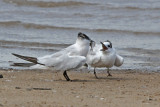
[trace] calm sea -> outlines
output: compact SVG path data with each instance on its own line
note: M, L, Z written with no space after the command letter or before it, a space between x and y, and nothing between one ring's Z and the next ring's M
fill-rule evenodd
M74 43L77 37L78 32L82 32L86 34L98 43L101 41L109 40L112 41L113 45L117 52L125 58L125 63L119 68L113 68L116 69L138 69L150 71L160 71L160 0L0 0L0 68L3 69L14 68L8 65L15 61L19 62L23 60L18 59L11 55L11 53L15 53L37 57L42 56L47 54L51 54Z

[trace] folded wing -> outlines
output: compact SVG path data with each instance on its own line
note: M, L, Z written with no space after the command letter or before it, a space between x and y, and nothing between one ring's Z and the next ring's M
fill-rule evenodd
M122 65L124 61L123 57L117 54L116 57L116 59L114 65L118 67Z
M56 53L56 54L46 56L39 58L38 57L38 62L41 63L45 64L45 66L52 67L57 70L67 70L76 69L80 67L85 64L86 60L87 59L83 56L72 56L69 54Z

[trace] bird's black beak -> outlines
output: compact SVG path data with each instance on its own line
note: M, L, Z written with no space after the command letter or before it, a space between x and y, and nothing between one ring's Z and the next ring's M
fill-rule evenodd
M95 45L95 41L91 40L90 41L90 46L92 51L93 49L93 48Z
M100 42L102 45L102 49L99 51L104 51L109 49L101 42Z
M90 41L90 46L94 45L95 43L95 41L91 40Z

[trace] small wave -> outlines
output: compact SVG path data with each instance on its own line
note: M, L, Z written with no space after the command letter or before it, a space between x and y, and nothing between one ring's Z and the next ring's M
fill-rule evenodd
M123 6L125 7L121 7L119 8L130 10L160 10L160 8L158 7L140 7L128 6Z
M16 49L20 50L25 49L37 51L47 51L54 52L55 50L55 52L60 50L61 49L51 48L46 48L32 47L18 46L13 46L9 45L7 46L0 46L0 48L13 49L17 50Z
M10 41L0 40L0 48L11 49L15 49L16 51L16 49L20 50L24 49L38 51L46 51L55 52L67 47L68 46L71 44L56 44L44 43L32 42L28 42L14 41Z
M159 56L160 50L156 50L158 49L154 50L149 49L137 48L123 48L123 50L131 52L133 52L143 55L143 54L147 54L153 56L154 56L157 57L155 56L159 57L160 55Z
M105 7L109 9L114 9L119 10L120 9L133 10L160 10L160 7L156 7L146 6L136 6L132 5L134 6L130 5L121 5L111 4L107 4L107 6L102 6L102 8L106 8Z
M9 27L12 26L22 26L26 28L31 28L40 29L44 29L48 28L53 29L77 29L73 27L61 27L55 26L45 25L30 23L26 23L19 21L6 21L4 22L0 22L0 25L3 26Z
M96 5L93 3L89 3L81 2L71 1L57 2L50 2L40 1L36 1L22 0L2 0L7 3L14 4L21 6L25 5L30 6L45 7L54 7L69 6L73 6L88 5Z
M56 44L46 43L32 42L26 42L16 41L12 41L0 40L1 46L10 46L8 45L13 46L24 46L37 47L66 47L70 45L71 44Z
M101 32L107 32L122 33L128 34L143 35L160 35L160 32L155 32L139 31L126 30L110 29L93 29L85 28L69 27L62 27L58 26L44 25L38 24L28 23L24 23L20 21L8 21L4 22L0 22L0 26L7 26L5 27L14 26L22 26L28 29L30 28L39 29L48 29L46 28L53 29L58 29L73 30L84 30L88 31Z
M74 14L75 16L86 17L84 18L89 17L93 17L95 15L90 14L86 14L76 13Z
M155 36L160 35L160 32L152 32L138 31L127 30L123 30L109 29L96 29L93 31L100 32L110 32L123 33L129 34L142 35L157 35Z
M158 7L152 7L154 8L146 7L142 8L144 7L135 7L127 6L123 8L134 10L160 10L160 8Z
M20 25L22 23L19 21L3 21L5 22L0 22L0 25L3 26L13 26Z

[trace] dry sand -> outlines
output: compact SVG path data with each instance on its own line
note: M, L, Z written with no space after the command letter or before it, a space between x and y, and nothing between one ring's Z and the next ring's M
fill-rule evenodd
M145 73L134 71L112 71L112 77L107 77L107 74L103 72L97 74L101 79L95 79L93 73L75 72L68 72L69 77L75 81L71 82L66 82L61 72L57 74L50 71L31 71L29 70L12 72L12 70L1 70L0 73L5 77L0 79L0 107L160 107L160 73Z

